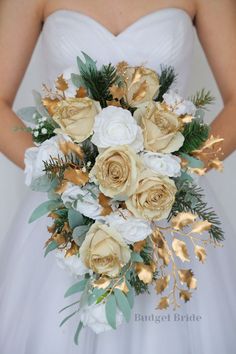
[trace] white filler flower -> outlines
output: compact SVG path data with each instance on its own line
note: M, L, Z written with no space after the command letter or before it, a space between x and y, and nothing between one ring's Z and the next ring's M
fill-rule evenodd
M146 167L159 174L170 177L176 177L180 176L181 170L181 159L178 157L171 154L166 154L150 152L143 152L141 156L143 162Z
M81 311L80 319L84 326L87 326L91 328L96 334L109 330L113 329L112 328L107 321L105 310L105 304L102 302L98 304L93 304L89 306L85 306ZM123 321L123 316L120 310L117 307L116 314L116 326L118 327Z
M136 152L143 150L143 137L141 129L138 125L136 121L128 110L118 107L110 106L105 108L97 115L95 119L94 130L94 134L92 138L92 142L100 149L105 149L109 147L120 145L131 145Z
M152 230L149 223L145 220L136 218L130 215L130 212L127 211L127 214L124 209L122 211L123 215L118 213L113 213L109 215L104 218L105 222L107 223L116 230L120 233L124 240L127 244L132 244L139 241L144 240L146 237L152 233Z
M192 102L188 100L184 100L181 96L172 90L169 90L168 93L164 94L163 97L165 103L170 107L171 111L172 111L179 116L182 115L189 115L194 116L196 112L196 107Z
M24 157L25 167L25 185L30 186L33 181L37 178L45 175L44 169L44 165L43 161L47 161L51 158L58 158L58 156L63 157L64 156L59 147L59 141L71 141L71 139L64 135L59 135L44 141L42 144L37 147L32 147L27 149L25 153L25 159Z

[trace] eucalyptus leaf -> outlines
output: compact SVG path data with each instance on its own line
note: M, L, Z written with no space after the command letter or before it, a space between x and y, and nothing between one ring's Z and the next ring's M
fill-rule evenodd
M55 241L51 241L46 248L44 255L44 257L46 257L48 253L56 249L57 247L58 249L58 243Z
M75 333L74 340L75 344L78 345L78 341L80 332L83 327L83 323L80 321L76 331Z
M34 115L36 112L36 108L32 106L28 107L27 107L19 109L16 113L20 118L26 122L32 123L35 124L37 123L34 117Z
M48 200L39 205L33 212L29 220L29 223L31 223L44 215L57 208L62 205L60 201L56 200Z
M59 311L59 313L63 312L65 310L79 303L79 301L76 301L72 303L71 304L66 306Z
M139 253L135 252L132 252L131 255L131 261L136 262L143 262L143 258L141 257Z
M72 83L77 87L85 86L84 85L84 83L82 77L80 75L72 73L71 76Z
M131 309L129 303L125 294L119 289L116 289L115 287L114 292L116 300L116 302L120 310L123 314L127 322L130 320L131 314Z
M88 300L90 293L89 294L89 289L91 285L91 284L89 280L90 279L85 279L86 281L85 287L81 295L80 300L80 309L81 309L88 304Z
M67 319L68 320L75 315L78 311L77 309L76 311L75 311L66 317L64 319L60 324L59 326L61 327L66 321L67 323Z
M188 163L189 167L194 168L202 168L204 165L204 163L200 160L189 155L185 153L181 153L180 155L185 159L189 162Z
M132 307L133 309L134 301L134 290L129 282L126 279L126 284L129 290L129 292L127 294L127 299L129 303L131 309Z
M81 213L73 209L69 209L68 214L68 216L69 226L73 229L77 226L85 224L84 223L84 219Z
M56 178L52 180L48 178L47 174L42 176L38 177L32 181L31 186L30 186L33 191L46 192L47 192L56 187L58 182L58 181Z
M110 295L109 295L105 304L105 311L107 320L110 326L114 329L116 329L116 300L114 295L112 294Z
M50 118L50 116L46 108L43 106L42 101L42 97L40 93L34 90L32 91L36 107L37 110L40 115L43 116Z
M96 63L91 57L89 57L86 53L82 52L83 56L84 56L85 62L82 61L78 55L77 59L77 63L80 71L87 71L88 69L97 70Z
M72 295L76 293L84 291L86 285L88 280L86 279L84 279L80 281L71 286L66 292L64 296L65 297L71 296Z
M90 225L80 225L82 226L78 226L73 230L72 237L75 242L78 246L81 246L90 227Z
M88 300L88 305L91 305L99 299L99 297L100 297L107 291L104 289L94 288L91 294L89 295Z

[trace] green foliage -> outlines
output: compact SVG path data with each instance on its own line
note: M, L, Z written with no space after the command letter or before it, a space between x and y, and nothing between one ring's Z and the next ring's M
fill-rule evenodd
M204 220L208 220L212 225L211 229L208 231L211 237L216 240L220 241L224 239L224 233L221 227L221 223L219 218L215 212L212 208L207 206L207 204L204 200L204 192L202 188L187 180L182 180L176 177L175 182L178 190L176 194L175 201L168 219L169 220L180 212L190 212L198 215L200 219Z
M127 322L130 320L131 314L131 309L129 303L125 294L119 289L114 288L114 293L117 305L120 310L123 314Z
M211 104L214 103L215 99L211 94L211 92L204 89L203 89L199 91L196 91L198 92L189 99L194 103L194 105L198 108L199 108L207 110L206 106Z
M55 241L51 241L46 248L44 255L44 257L46 257L48 253L56 249L57 247L58 249L58 243Z
M69 209L68 212L68 220L70 228L73 229L77 226L85 224L84 223L84 219L81 213L76 210L72 209Z
M95 145L91 142L91 138L89 138L82 142L82 147L84 154L84 161L87 166L87 164L88 162L91 163L90 169L95 163L96 158L98 155L98 150L96 145Z
M188 123L184 126L184 131L181 133L183 134L185 138L183 146L180 148L180 152L189 153L197 149L199 149L208 138L209 134L209 126L203 123L202 122L201 120L197 119L193 119L192 122Z
M189 167L194 168L202 168L204 167L204 163L200 160L196 158L185 153L178 153L178 155L187 160L188 164Z
M63 205L62 204L60 201L56 200L47 200L41 204L35 209L31 215L30 220L29 218L29 223L31 223L44 215L55 209L56 209Z
M107 300L105 304L105 311L107 320L110 326L114 329L116 329L116 300L114 294L112 294L107 297Z
M35 113L36 115L36 108L31 106L32 107L28 107L22 108L20 109L16 112L19 117L26 122L27 122L35 124L36 122Z
M102 66L101 69L97 69L96 64L89 56L83 53L85 59L84 63L78 56L77 61L80 73L80 75L73 75L72 78L73 82L78 86L83 86L88 90L90 97L97 101L99 101L102 107L103 108L107 106L107 101L112 100L112 96L109 90L111 86L120 80L117 74L116 68L112 64Z
M77 346L78 344L79 335L81 331L81 330L83 327L83 323L80 321L74 336L74 341Z
M82 226L78 226L73 230L72 237L75 242L78 246L81 246L89 229L91 225L80 225Z
M72 295L76 293L84 291L86 285L88 281L88 279L84 279L80 281L71 286L66 292L64 296L65 297L67 297Z
M157 98L155 98L155 101L162 101L163 99L163 95L168 91L171 86L175 81L177 77L177 76L173 67L169 66L161 66L160 83L160 87L159 92Z

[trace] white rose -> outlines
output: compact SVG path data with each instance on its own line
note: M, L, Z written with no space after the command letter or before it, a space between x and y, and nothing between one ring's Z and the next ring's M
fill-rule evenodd
M45 175L44 169L44 165L43 161L47 161L53 158L64 157L64 155L61 151L59 147L59 142L67 141L71 141L71 139L65 135L58 135L46 140L40 145L37 147L32 147L27 149L25 153L24 164L25 162L25 171L24 169L25 177L25 185L30 186L33 181L37 178Z
M105 304L103 302L96 304L96 303L89 306L85 306L81 311L80 319L84 326L87 326L91 328L96 334L109 330L113 329L112 328L107 321L105 310ZM116 326L118 327L123 321L123 316L120 310L118 308L116 311Z
M191 101L185 100L178 94L175 92L171 90L169 90L168 93L164 94L163 97L165 103L169 106L170 110L179 116L182 115L190 115L194 116L196 112L196 107Z
M94 134L92 138L92 142L100 149L105 149L109 147L120 145L131 145L136 152L143 150L143 137L141 129L137 124L131 113L127 110L120 107L110 106L105 108L97 115L95 119L94 130Z
M91 270L86 267L78 255L74 255L65 257L66 250L60 250L58 249L55 254L58 266L72 275L77 276L81 276L85 274L86 273L90 273Z
M144 152L141 156L143 162L146 167L159 174L166 176L172 177L176 177L180 176L181 172L181 159L178 157L171 154L167 154L148 152Z
M98 201L98 197L99 193L98 187L92 184L88 184L82 188L77 185L69 184L66 190L62 193L61 198L66 207L71 206L82 214L90 218L95 220L100 218L100 215L102 211L102 208Z
M129 211L127 210L122 210L123 216L117 213L113 213L109 215L104 218L106 223L108 223L108 224L119 232L127 244L132 244L139 241L143 240L149 235L152 233L152 230L149 223L147 221L133 217Z

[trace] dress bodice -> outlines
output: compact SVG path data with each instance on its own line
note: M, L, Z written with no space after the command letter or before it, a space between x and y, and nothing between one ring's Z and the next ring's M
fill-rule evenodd
M139 65L143 64L160 72L160 65L170 65L174 67L178 76L178 88L180 92L184 92L186 88L192 61L194 34L194 27L191 19L187 12L181 9L173 8L159 10L142 17L116 36L97 21L88 16L76 11L66 10L58 10L49 15L45 21L42 33L42 47L47 76L49 81L54 80L57 76L69 67L76 66L76 58L83 51L96 60L99 66L110 62L114 64L124 60L131 65Z

